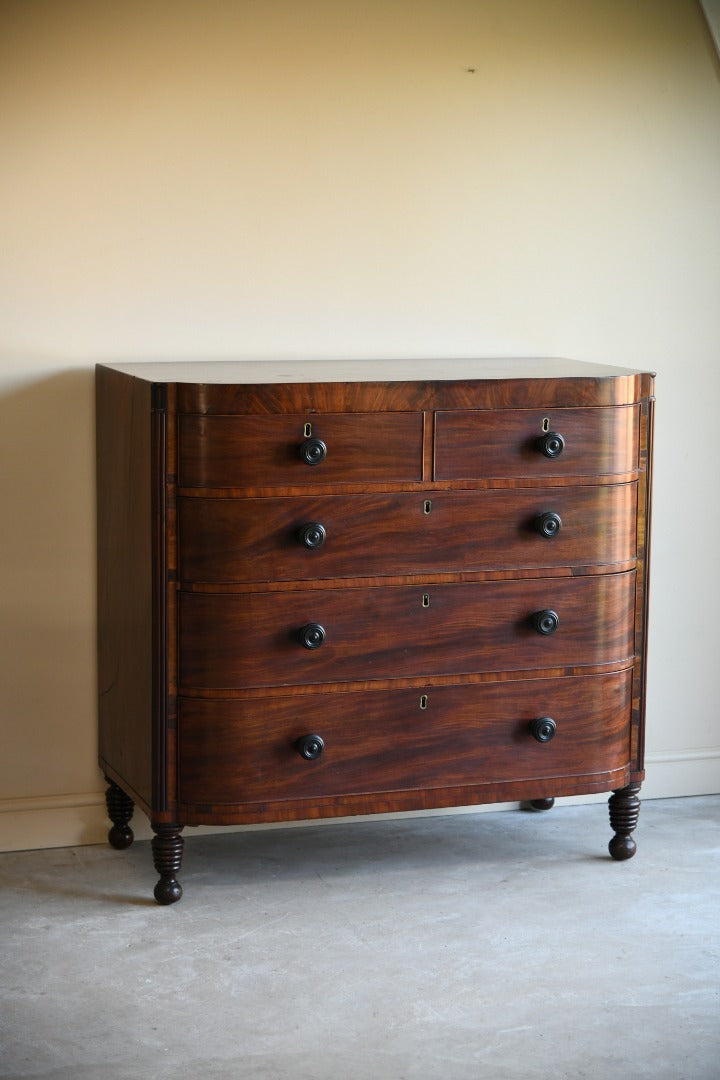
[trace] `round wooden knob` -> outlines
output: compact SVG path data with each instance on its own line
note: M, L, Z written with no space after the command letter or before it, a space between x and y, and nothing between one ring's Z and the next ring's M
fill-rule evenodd
M295 748L302 757L307 760L315 760L320 757L324 749L324 741L321 736L314 734L307 734L297 739L295 743Z
M298 531L298 539L301 544L308 549L313 550L322 547L326 539L326 529L321 523L311 522L303 525Z
M303 646L310 650L315 650L322 646L326 638L326 632L323 626L317 623L308 623L301 628L299 632L300 640Z
M303 461L307 464L311 466L317 465L324 461L327 455L327 446L320 438L309 438L304 441L300 448L300 454Z
M534 522L534 526L537 532L542 536L546 538L552 538L558 535L562 525L562 521L560 517L557 513L548 511L537 516Z
M557 630L559 623L559 617L556 612L549 609L544 609L534 613L532 617L532 625L537 632L542 635L548 635L552 634Z
M556 722L550 717L541 717L532 720L530 724L530 731L533 737L540 743L547 743L555 736L557 729Z
M565 442L563 437L560 433L554 432L546 432L537 439L536 445L538 450L545 456L549 458L556 458L560 456L564 450Z

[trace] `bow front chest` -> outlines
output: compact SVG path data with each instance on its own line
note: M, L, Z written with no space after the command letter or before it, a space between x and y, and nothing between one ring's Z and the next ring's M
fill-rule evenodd
M137 803L151 818L159 903L178 900L183 827L294 820L522 800L547 809L555 796L610 791L611 855L619 860L633 855L643 763L648 541L653 387L652 374L570 361L523 361L134 364L97 367L99 684L100 764L107 778L111 844L124 848L133 840L129 820Z

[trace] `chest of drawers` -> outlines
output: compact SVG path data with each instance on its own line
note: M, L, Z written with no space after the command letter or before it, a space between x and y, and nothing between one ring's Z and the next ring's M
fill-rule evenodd
M633 855L643 766L648 541L653 388L652 374L570 361L232 363L103 365L97 368L99 755L106 779L111 844L126 848L135 803L151 818L159 903L178 900L183 827L296 820L524 800L547 809L555 796L610 791L611 855L619 860Z

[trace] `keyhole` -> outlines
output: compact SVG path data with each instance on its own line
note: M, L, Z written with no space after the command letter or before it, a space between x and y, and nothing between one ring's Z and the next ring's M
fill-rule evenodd
M430 594L424 593L422 597L422 604L423 608L428 608L430 605Z
M424 501L423 508L423 513L426 515L430 514L432 509L432 501L428 499Z
M427 709L428 705L428 695L424 694L420 696L420 709L423 710Z
M310 438L312 435L312 424L308 422L309 423L305 423L303 433L305 438Z
M550 427L550 417L545 417L542 421L542 430L545 434L549 431Z

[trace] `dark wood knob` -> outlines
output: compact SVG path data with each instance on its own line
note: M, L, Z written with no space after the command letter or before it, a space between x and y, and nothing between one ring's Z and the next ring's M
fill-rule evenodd
M317 623L307 623L299 631L300 640L303 646L310 650L314 650L320 647L324 643L326 636L326 632L323 626Z
M536 444L537 449L548 458L557 458L562 454L565 444L563 436L559 433L555 432L546 432L537 439Z
M307 464L312 466L317 465L324 461L327 455L327 446L320 438L308 438L302 444L300 448L300 454L303 461Z
M530 731L532 735L538 742L547 743L555 736L557 728L556 722L550 717L541 717L532 720L530 724Z
M559 623L559 617L555 611L548 609L544 609L534 613L532 617L532 624L534 629L541 635L548 635L552 634L557 630Z
M303 525L298 531L298 539L301 544L308 549L313 550L322 547L326 539L326 531L324 527L321 523L311 522Z
M295 743L295 748L302 757L307 760L314 760L320 757L324 749L324 741L321 736L314 734L307 734L297 739Z
M542 536L546 538L554 538L559 532L563 523L558 513L548 511L537 516L534 522L535 530Z

